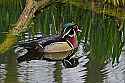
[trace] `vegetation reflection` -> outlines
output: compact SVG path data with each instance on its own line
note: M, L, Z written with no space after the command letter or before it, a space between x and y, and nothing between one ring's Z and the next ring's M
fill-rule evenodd
M13 42L24 39L24 34L25 32L29 32L33 34L34 35L38 32L42 32L47 35L50 35L59 34L62 29L63 24L68 22L72 22L76 23L81 26L82 32L78 37L79 41L80 42L84 40L89 46L90 55L88 55L91 65L92 63L97 64L103 68L105 66L104 64L111 60L113 65L115 63L113 62L118 62L125 40L125 28L124 30L125 21L124 23L125 11L124 12L125 1L123 0L96 0L90 1L92 0L83 0L85 1L77 0L65 0L56 2L42 9L43 10L36 11L35 16L31 19L30 20L29 25L27 25L27 29L22 32L21 32L16 36L9 33L10 30L14 31L13 30L14 25L15 27L17 21L23 10L25 5L25 0L1 0L0 3L0 44L0 53L5 53L6 49L10 49L15 43L13 43ZM14 73L16 72L16 65L14 61L13 63L15 67L13 67L13 65L8 64L7 71L11 71L11 66L14 68L15 72ZM16 61L16 58L12 56L8 56L10 63L12 58ZM9 72L8 72L6 81L8 82ZM56 74L60 73L60 71L55 71ZM61 66L56 65L59 70ZM91 69L90 65L86 66ZM60 78L56 77L56 79L61 79L61 76ZM96 69L96 65L94 70L99 70L97 69ZM16 80L16 77L13 78ZM37 0L35 1L39 1L41 0ZM88 68L88 72L90 72L89 70ZM104 78L100 78L98 79L102 79ZM100 69L99 72L100 74Z

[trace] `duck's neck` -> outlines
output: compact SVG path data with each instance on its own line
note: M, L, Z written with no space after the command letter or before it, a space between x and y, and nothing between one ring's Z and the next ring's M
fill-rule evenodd
M77 48L78 46L77 36L75 35L72 37L71 37L67 40L68 42L72 47L73 48Z

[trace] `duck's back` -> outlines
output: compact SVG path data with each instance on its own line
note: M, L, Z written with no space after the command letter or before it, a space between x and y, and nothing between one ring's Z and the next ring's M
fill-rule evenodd
M27 57L28 55L28 58L32 56L44 56L46 58L54 59L55 56L55 60L61 59L67 56L63 56L63 55L67 55L66 51L67 52L69 50L71 50L71 48L68 44L65 39L64 39L59 35L52 35L54 36L49 36L37 37L30 39L25 42L22 42L18 43L15 49L15 54L16 52L17 58L18 58L26 56ZM57 53L59 57L59 54L61 58L58 57L59 58L56 58L55 55L56 56ZM63 53L62 58L61 56L60 52L61 53ZM25 41L24 39L23 41Z
M48 45L51 45L52 43L59 42L66 42L65 38L64 40L60 35L53 35L55 36L50 36L42 38L40 38L35 41L34 42L38 43L44 47Z

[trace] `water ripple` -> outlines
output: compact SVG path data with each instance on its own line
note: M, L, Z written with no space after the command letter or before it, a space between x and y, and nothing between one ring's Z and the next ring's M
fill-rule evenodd
M20 64L19 63L20 67L18 69L18 74L19 72L18 79L21 81L23 81L27 83L43 83L41 82L46 83L51 83L53 80L54 82L53 77L53 72L55 68L54 67L55 62L54 64L54 62L50 62L42 61L43 60L39 61L41 60L37 61L38 60L34 61L31 61L28 63L25 62Z
M4 64L0 64L0 83L4 83L4 79L7 77L5 76L6 74L5 66L7 65Z
M119 64L113 67L112 68L112 64L111 63L107 64L106 68L108 69L109 73L108 72L107 78L104 83L125 83L125 52L122 52L121 55L119 62Z

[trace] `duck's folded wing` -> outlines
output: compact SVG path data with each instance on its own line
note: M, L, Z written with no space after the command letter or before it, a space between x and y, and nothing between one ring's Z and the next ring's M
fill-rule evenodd
M64 52L72 50L72 49L68 44L67 42L54 42L56 43L52 43L49 45L45 46L44 52L50 53L54 53L55 51L55 53L60 52Z

